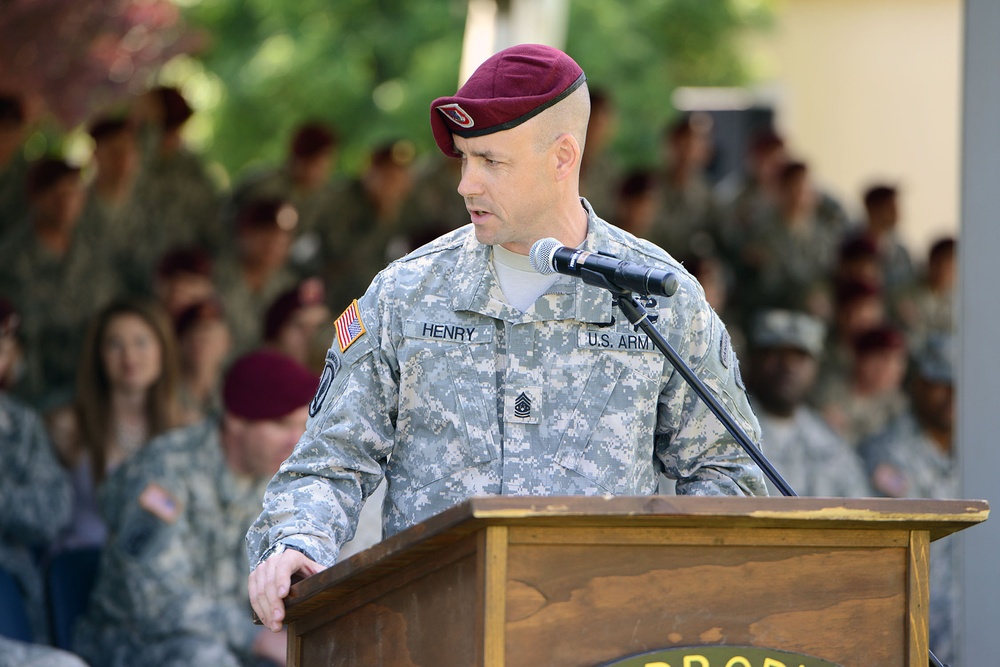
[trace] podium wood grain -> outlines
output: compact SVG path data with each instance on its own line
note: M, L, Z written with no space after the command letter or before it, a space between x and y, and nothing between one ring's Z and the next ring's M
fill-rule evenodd
M925 666L927 651L927 574L930 541L985 520L989 509L984 501L782 498L494 498L470 500L294 586L288 603L290 665L391 665L395 667L502 666L589 667L650 650L707 644L748 645L800 652L844 665Z

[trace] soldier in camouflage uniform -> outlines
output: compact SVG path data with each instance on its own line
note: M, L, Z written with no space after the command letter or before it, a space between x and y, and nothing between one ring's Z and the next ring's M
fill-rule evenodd
M48 637L42 577L35 554L44 551L70 519L71 488L68 474L59 464L41 421L35 411L0 390L0 567L10 572L16 579L23 593L35 641L44 642ZM9 301L0 297L0 387L4 387L17 361L19 346L15 336L19 320ZM0 649L0 665L3 659Z
M297 276L288 266L289 253L295 228L298 222L298 215L293 206L281 200L260 200L251 202L242 209L237 219L237 240L234 252L224 256L215 264L214 277L218 299L224 305L226 318L231 332L234 356L245 353L261 344L265 314L269 306L283 293L297 284Z
M805 401L817 378L819 357L822 351L825 326L821 321L805 313L782 310L770 310L759 313L751 330L751 354L749 360L748 382L755 413L760 421L763 447L769 460L795 491L802 496L841 497L866 497L871 495L862 461L845 441L835 433ZM769 492L776 495L780 492L768 481Z
M874 490L881 496L894 497L953 499L961 497L959 471L954 459L954 338L945 334L937 334L930 337L915 354L913 376L910 386L912 409L890 424L885 431L862 444L859 450L866 464ZM959 644L961 593L959 577L959 556L954 538L945 538L931 544L930 587L930 647L943 663L960 664L955 652Z
M302 434L316 380L314 375L287 357L271 351L257 351L238 360L227 374L224 389L225 416L164 434L147 445L108 480L102 500L110 535L89 607L76 630L74 648L93 665L158 667L202 665L222 667L284 663L284 639L253 625L244 584L249 570L242 552L246 528L258 511L265 484Z
M93 314L114 297L118 287L102 244L77 227L83 202L79 171L60 160L47 158L33 165L28 178L32 215L23 225L11 231L0 240L0 292L9 296L22 317L21 333L25 348L25 370L15 389L17 394L39 409L46 410L67 402L71 397L86 323Z
M463 177L459 187L473 222L390 264L338 320L306 434L268 487L262 514L248 532L248 555L256 568L249 581L251 602L268 628L280 629L291 572L310 574L336 562L341 545L352 536L362 504L384 477L388 482L383 525L388 536L476 495L638 495L655 493L660 472L676 479L679 494L767 494L761 473L646 336L636 334L624 316L614 311L610 292L567 277L543 276L531 269L526 256L533 243L551 233L565 243L671 269L681 282L673 298L658 300L659 327L755 442L758 434L727 333L694 280L663 251L603 222L578 195L579 163L589 103L583 72L566 54L549 47L522 44L489 58L455 97L438 99L431 107L432 128L441 151L462 157Z
M156 88L145 97L150 118L139 127L139 137L143 155L143 163L135 184L133 197L139 213L128 237L122 240L130 250L133 266L130 272L138 282L129 288L149 293L153 270L161 257L172 248L194 244L203 245L215 254L226 245L228 237L221 221L221 199L200 157L185 147L181 135L182 128L192 114L192 110L179 92L171 88Z
M226 207L224 217L227 225L232 226L240 209L252 201L266 199L279 199L290 202L299 213L299 223L295 230L295 241L292 252L292 261L296 269L304 273L316 273L319 269L319 229L337 219L342 206L344 183L339 179L331 178L331 173L335 171L338 159L339 137L333 127L317 120L298 125L290 142L285 163L278 167L270 167L249 173L235 186Z
M644 237L666 250L676 257L683 257L693 254L704 255L716 252L716 237L720 210L715 195L704 173L710 149L712 121L707 114L700 113L686 116L668 126L663 133L663 142L667 165L656 181L657 216L651 228Z

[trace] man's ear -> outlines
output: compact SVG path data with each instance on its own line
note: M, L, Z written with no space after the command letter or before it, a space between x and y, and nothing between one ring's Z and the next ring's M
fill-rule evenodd
M553 148L553 154L555 161L556 176L557 180L565 180L574 174L580 162L582 153L579 144L574 136L569 133L565 133L557 139Z

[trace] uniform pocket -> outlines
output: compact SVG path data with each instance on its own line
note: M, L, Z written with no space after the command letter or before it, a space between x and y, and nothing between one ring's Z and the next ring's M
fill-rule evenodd
M655 482L653 430L656 422L656 401L661 381L662 360L658 355L645 353L604 353L600 354L588 377L558 448L555 459L557 463L588 479L605 491L617 495L629 495L642 492Z
M405 343L406 354L400 358L400 379L399 412L396 429L397 441L388 463L390 473L409 480L414 490L450 476L460 470L496 459L495 439L495 403L490 413L485 397L489 387L484 385L488 375L479 369L471 348L475 343L444 340L408 339Z

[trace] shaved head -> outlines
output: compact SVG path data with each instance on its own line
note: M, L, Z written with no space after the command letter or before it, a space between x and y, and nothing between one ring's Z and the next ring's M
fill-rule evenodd
M544 111L531 121L536 124L537 149L541 151L547 149L561 136L568 133L574 137L579 145L582 154L585 143L587 127L590 115L590 98L587 84L583 83L580 87L564 99Z

